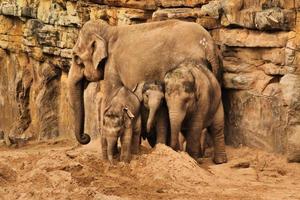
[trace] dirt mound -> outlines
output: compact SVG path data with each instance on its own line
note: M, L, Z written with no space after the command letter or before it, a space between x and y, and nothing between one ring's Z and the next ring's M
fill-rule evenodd
M0 198L9 199L95 199L99 200L160 199L184 199L195 200L200 198L210 199L300 199L300 164L288 164L284 157L248 148L227 148L229 162L222 165L214 165L210 158L204 159L203 164L199 165L184 152L176 152L164 145L158 145L153 149L143 147L140 155L134 157L130 164L119 162L115 165L111 165L101 159L101 151L100 142L97 140L88 145L82 146L72 142L65 141L36 144L19 149L12 149L2 148L0 154Z
M144 154L139 157L131 162L131 167L136 173L137 178L142 181L146 183L148 181L162 183L160 182L168 183L171 185L178 184L180 185L189 183L193 183L197 182L199 184L203 183L207 183L207 179L212 175L208 172L200 167L195 160L190 157L187 153L183 152L178 153L173 150L169 147L161 144L159 144L148 154Z

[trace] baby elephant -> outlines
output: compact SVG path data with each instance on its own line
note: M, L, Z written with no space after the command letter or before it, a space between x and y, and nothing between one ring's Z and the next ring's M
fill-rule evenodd
M164 97L164 87L163 82L155 80L153 81L148 81L138 84L134 92L139 98L141 103L141 107L142 135L144 139L146 138L151 146L154 147L156 143L161 143L166 144L169 128L169 118L167 108Z
M111 100L108 106L104 111L103 124L102 137L101 135L102 150L103 158L109 160L113 165L113 153L117 144L119 137L121 141L121 150L120 161L130 162L131 157L131 153L138 153L139 149L140 137L141 126L140 109L140 103L138 97L133 93L129 90L124 87L122 87L114 96Z
M178 141L179 131L183 134L186 139L186 150L193 158L197 159L201 156L200 149L200 142L199 142L202 130L207 128L212 137L214 145L214 163L219 164L227 162L224 139L224 118L223 107L221 99L221 89L217 80L211 71L210 71L205 67L193 62L185 61L176 68L167 73L164 78L165 84L165 97L169 111L170 122L171 126L171 139L170 146L177 151L178 147Z

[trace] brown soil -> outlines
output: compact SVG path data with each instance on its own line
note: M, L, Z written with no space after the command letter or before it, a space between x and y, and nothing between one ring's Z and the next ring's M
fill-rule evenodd
M289 163L281 156L244 147L236 149L227 147L229 163L221 165L214 165L209 158L203 160L203 164L199 165L185 153L178 153L163 145L159 145L154 149L143 148L141 154L133 159L130 164L119 163L113 166L101 160L99 141L94 141L85 147L69 141L63 140L29 145L18 149L9 149L5 147L0 147L0 199L77 199L119 200L130 199L176 199L180 200L217 199L252 199L300 199L300 164Z

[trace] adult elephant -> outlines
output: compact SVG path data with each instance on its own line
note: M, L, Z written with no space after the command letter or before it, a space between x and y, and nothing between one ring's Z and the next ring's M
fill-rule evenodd
M74 115L75 135L79 143L84 144L89 143L90 139L89 135L83 133L84 129L84 111L83 94L84 86L86 81L94 81L105 80L104 94L105 100L103 101L102 108L118 88L125 86L131 90L135 88L138 83L150 80L158 80L162 81L167 71L173 69L185 60L193 60L210 66L215 75L218 75L220 71L219 63L214 42L208 32L200 25L195 23L176 20L172 20L134 25L112 26L101 20L88 21L81 29L76 43L73 49L73 58L68 78L69 96L70 103L74 111Z

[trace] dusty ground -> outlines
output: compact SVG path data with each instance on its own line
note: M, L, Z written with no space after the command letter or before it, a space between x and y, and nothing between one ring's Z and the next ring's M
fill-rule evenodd
M18 149L9 149L5 147L0 147L0 199L73 199L97 199L102 200L141 199L176 199L180 200L207 199L257 199L300 199L300 164L288 164L283 157L244 147L237 149L227 147L229 163L221 165L214 165L208 158L204 160L202 165L197 165L186 153L177 153L162 144L152 150L143 148L140 156L135 157L133 161L129 164L120 163L115 166L111 166L100 159L100 152L99 141L95 141L86 146L80 146L73 142L62 140L29 145Z

